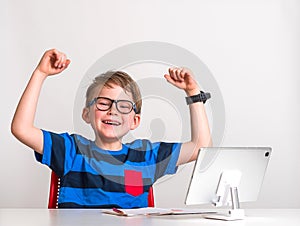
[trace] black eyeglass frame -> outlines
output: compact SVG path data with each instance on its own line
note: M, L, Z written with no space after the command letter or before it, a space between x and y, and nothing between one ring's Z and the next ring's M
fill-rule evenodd
M114 102L116 105L116 109L122 114L128 114L133 110L137 115L137 111L136 104L129 100L125 100L119 99L121 100L115 100L105 97L96 97L92 100L91 100L87 106L88 107L92 106L94 103L96 107L99 111L106 111L110 110ZM106 110L100 109L98 108L97 103L97 102L99 99L103 99L108 100L112 103L110 105ZM118 107L118 103L121 102L125 102L130 103L132 107L129 112L125 112L127 113L120 111L120 109Z

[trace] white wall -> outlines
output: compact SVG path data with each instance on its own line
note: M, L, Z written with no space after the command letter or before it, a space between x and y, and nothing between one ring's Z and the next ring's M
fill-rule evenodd
M209 69L221 90L225 105L226 115L226 128L221 146L273 146L273 153L258 202L253 204L254 207L300 207L300 169L300 144L299 140L300 130L299 82L300 36L300 2L296 0L200 0L196 1L188 0L143 1L137 0L124 1L118 0L107 1L101 0L53 1L27 0L29 1L2 0L0 9L1 37L1 102L0 176L1 180L0 193L0 207L46 207L48 194L49 169L35 162L32 151L17 141L10 133L10 122L21 94L33 70L44 51L54 47L66 52L72 61L68 70L61 75L47 79L41 95L35 125L54 131L74 131L73 117L74 101L80 82L89 68L100 58L114 49L135 42L156 41L174 44L188 50L199 57ZM192 163L179 170L178 175L157 184L156 189L156 199L158 206L181 206ZM150 114L145 113L142 128L149 129Z

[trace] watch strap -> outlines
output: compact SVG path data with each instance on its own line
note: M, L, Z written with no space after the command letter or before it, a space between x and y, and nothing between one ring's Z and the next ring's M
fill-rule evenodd
M203 102L204 104L207 100L207 99L211 98L211 94L207 92L200 91L200 93L196 95L186 97L186 102L188 105L194 103L199 102Z

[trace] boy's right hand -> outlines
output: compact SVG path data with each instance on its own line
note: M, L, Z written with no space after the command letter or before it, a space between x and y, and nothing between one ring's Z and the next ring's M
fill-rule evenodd
M35 70L40 72L41 73L45 76L58 74L59 73L66 69L70 63L70 62L69 58L68 60L65 54L55 49L51 49L51 50L46 51L42 57L36 69Z

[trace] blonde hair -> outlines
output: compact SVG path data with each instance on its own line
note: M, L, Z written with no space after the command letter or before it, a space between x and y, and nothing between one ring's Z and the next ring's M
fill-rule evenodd
M141 113L142 101L140 90L137 84L132 78L131 76L126 73L122 71L109 71L107 72L95 77L92 83L88 88L86 92L86 105L87 107L94 97L94 92L102 87L105 87L112 88L112 85L116 85L119 86L124 89L125 92L127 92L131 93L134 102L136 106L136 113L139 114Z

